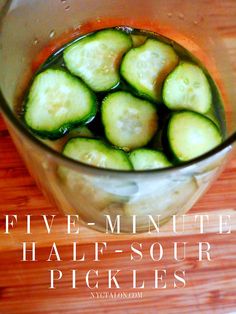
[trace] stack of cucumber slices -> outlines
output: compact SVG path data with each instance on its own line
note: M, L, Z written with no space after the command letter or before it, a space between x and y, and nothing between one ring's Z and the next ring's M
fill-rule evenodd
M214 111L211 88L207 78L201 67L191 61L182 59L171 45L152 36L147 36L127 32L123 29L114 28L99 31L84 36L65 46L61 54L61 63L52 63L53 57L42 67L35 76L24 102L24 120L27 126L33 133L46 141L50 146L55 147L57 142L63 141L62 154L72 159L97 167L121 170L142 170L164 168L188 161L201 155L214 148L222 142L222 133L218 126L209 117L208 113Z

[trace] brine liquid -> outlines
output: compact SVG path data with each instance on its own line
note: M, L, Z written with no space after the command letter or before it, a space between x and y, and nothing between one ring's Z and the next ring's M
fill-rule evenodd
M185 48L174 41L156 33L148 31L135 29L130 27L122 26L116 28L132 35L134 45L138 46L144 43L149 38L153 38L171 45L179 56L181 60L188 61L196 64L202 68L206 75L210 84L211 88L213 102L212 103L212 108L206 115L216 123L221 130L223 136L225 136L226 130L224 109L219 91L214 81L208 71L200 61ZM101 122L100 113L99 110L94 120L87 125L88 130L77 128L63 138L56 141L46 140L45 143L55 149L60 151L64 143L67 141L68 137L81 135L85 132L85 136L92 136L103 138L104 136L104 131ZM61 68L66 69L63 59L63 52L66 48L88 35L93 33L88 33L90 34L80 36L74 40L69 42L62 47L48 58L40 67L35 74L36 75L49 68ZM162 145L161 136L165 123L169 116L170 110L164 105L158 105L159 125L159 130L157 134L148 146L150 148L163 149ZM111 92L122 90L130 91L132 94L134 92L125 81L121 78L119 85L112 89ZM96 93L99 105L109 92Z
M102 231L105 231L104 215L110 214L112 218L121 215L122 219L121 232L132 232L132 219L131 215L136 215L138 218L137 232L147 231L148 225L146 219L147 215L151 215L154 217L161 216L160 223L163 224L169 220L173 214L183 214L192 207L192 206L204 192L218 171L218 165L222 165L223 155L214 159L207 160L202 164L197 164L197 177L192 172L186 173L179 173L168 176L156 178L150 181L148 177L141 177L137 176L135 180L125 177L121 182L120 178L105 176L91 176L86 174L68 169L68 180L62 180L58 173L58 169L56 164L54 171L45 171L44 182L51 185L48 189L53 194L55 194L61 208L66 214L70 213L77 214L87 223L96 222L95 228ZM190 52L175 42L155 33L135 29L128 27L122 27L122 30L136 36L144 36L148 38L155 38L171 45L182 59L199 65L204 71L209 81L213 98L212 110L207 114L219 127L224 135L225 133L225 122L223 106L219 92L213 80L207 70ZM103 137L104 135L98 112L96 118L86 127L89 129L79 128L75 129L69 134L61 139L56 141L45 140L43 142L59 152L68 139L68 137L83 134L87 136L93 135ZM63 50L70 45L84 37L83 36L68 43L48 58L44 64L40 67L35 75L48 68L57 67L65 68L63 60ZM159 123L159 132L148 147L158 148L162 149L161 133L170 112L164 105L158 105ZM129 90L129 86L122 80L121 83L113 90ZM98 102L101 102L107 93L97 93ZM38 172L38 168L32 171Z

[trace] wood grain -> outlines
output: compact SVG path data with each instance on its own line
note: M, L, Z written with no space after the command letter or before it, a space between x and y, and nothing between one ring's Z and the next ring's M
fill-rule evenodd
M229 313L236 312L236 194L236 156L231 160L225 170L208 192L194 207L188 215L184 234L174 234L170 224L163 227L160 235L154 234L112 236L99 233L81 226L79 235L66 235L65 219L43 196L28 173L13 144L2 118L0 116L0 314L47 314L102 313L159 313L163 314L190 313ZM145 281L145 289L136 289L142 293L142 298L105 299L105 298L95 299L91 297L91 291L86 287L84 279L86 272L91 269L99 269L99 292L118 292L114 289L107 289L107 269L117 269L121 271L118 277L122 292L135 292L131 287L132 280L130 270L135 268L138 274L139 282ZM21 241L33 242L37 242L37 262L21 262L22 256ZM235 27L229 26L220 30L230 51L231 57L236 57L236 50ZM187 241L186 259L180 263L173 260L173 241L180 242ZM166 279L167 289L153 289L154 269L165 269L167 273ZM208 241L211 245L211 261L198 261L198 254L197 247L199 241ZM220 214L231 215L231 234L218 235L218 218ZM152 243L159 241L164 247L164 259L155 263L150 257L149 250ZM130 246L131 242L140 242L143 246L143 256L142 261L130 262ZM55 290L49 290L49 269L60 269L63 273L63 278ZM186 288L173 288L173 274L176 269L186 269ZM96 241L100 242L104 241L108 242L108 247L100 262L94 262L94 248L92 244ZM6 215L18 215L18 223L9 236L4 233L4 217ZM199 234L199 227L193 222L196 214L209 214L210 220L206 226L204 234ZM76 240L79 244L79 252L86 252L86 262L72 262L72 243ZM46 233L42 220L41 214L57 215L53 227L51 236ZM53 241L57 243L58 250L63 261L59 262L47 262ZM25 218L27 214L32 215L32 234L27 236ZM77 269L77 289L71 289L71 269ZM229 12L234 1L227 1ZM122 249L123 253L115 253L115 249Z

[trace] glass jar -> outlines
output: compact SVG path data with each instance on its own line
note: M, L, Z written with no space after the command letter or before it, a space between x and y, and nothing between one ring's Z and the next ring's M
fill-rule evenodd
M66 1L52 0L48 1L38 0L14 0L12 1L3 1L1 5L0 67L1 106L3 115L13 139L30 172L40 187L55 205L65 214L78 214L84 223L104 232L109 218L114 224L120 218L121 232L131 232L134 216L137 224L137 232L148 231L150 216L155 219L159 216L160 224L167 222L172 216L187 212L217 177L227 163L233 148L233 143L236 138L236 95L235 90L236 80L233 68L236 64L236 59L230 59L227 36L219 32L230 25L236 30L236 2L228 1L217 1L217 5L213 5L212 1L164 0L129 0L71 0ZM96 168L68 159L44 144L31 134L17 116L15 108L26 79L30 77L33 59L47 46L49 52L53 52L54 40L60 38L66 38L65 33L72 37L87 31L118 25L126 25L157 32L179 43L195 55L207 68L221 91L225 107L227 127L227 137L221 145L204 155L182 165L167 169L133 172L126 172Z

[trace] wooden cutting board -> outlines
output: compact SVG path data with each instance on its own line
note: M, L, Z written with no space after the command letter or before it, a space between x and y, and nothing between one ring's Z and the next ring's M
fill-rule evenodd
M2 118L0 116L0 314L38 314L45 313L49 314L102 313L168 313L231 313L236 312L236 156L231 160L222 174L207 193L192 209L186 221L184 234L174 234L171 228L171 224L164 226L160 234L151 234L114 236L102 234L81 226L79 235L67 235L65 217L61 216L56 208L52 207L35 185L33 180L28 173L12 142ZM36 254L37 262L22 262L22 243L23 242L37 242ZM91 290L85 286L85 273L92 269L99 271L99 290ZM176 262L173 256L173 241L178 242L187 242L186 249L186 257L184 261ZM221 31L232 54L236 58L236 35L230 27ZM231 215L231 234L219 234L218 219L219 214ZM206 260L198 261L198 242L208 241L211 246L211 261ZM108 277L107 273L108 269L121 270L117 277L121 290L108 289L107 285ZM153 261L150 256L150 248L153 242L160 242L164 250L164 258L160 261ZM143 260L131 262L130 257L131 253L130 246L132 242L142 243ZM199 234L199 229L193 220L196 214L209 214L209 222L205 227L204 234ZM99 262L94 261L94 241L100 242L107 241L107 249ZM5 215L18 215L18 222L9 235L4 234ZM174 274L175 270L186 270L186 283L185 287L174 288ZM50 269L60 269L64 277L56 284L56 290L49 289L50 283ZM41 215L56 215L51 234L47 234ZM75 240L79 243L78 257L85 253L85 261L72 262L72 244ZM55 242L62 261L47 262L53 242ZM154 269L167 271L160 285L159 289L154 288ZM132 289L131 269L137 270L138 286L144 281L145 285L144 289ZM31 215L31 235L26 234L26 214ZM72 280L71 275L73 269L77 271L77 289L72 289ZM160 289L165 283L167 288ZM96 291L101 293L97 298ZM106 292L113 293L106 296ZM115 250L124 251L119 253Z

